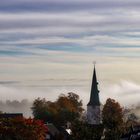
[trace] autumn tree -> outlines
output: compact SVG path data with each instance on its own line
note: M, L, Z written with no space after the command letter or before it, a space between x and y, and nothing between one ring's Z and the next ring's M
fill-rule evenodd
M32 109L32 113L35 119L40 119L44 121L48 120L49 123L51 120L51 115L48 111L48 108L49 104L44 97L43 99L38 98L34 100L33 105L31 108Z
M73 93L68 93L68 95L61 94L56 101L52 102L51 101L47 101L44 99L39 99L41 98L36 99L33 103L32 109L34 117L40 119L41 119L48 122L52 122L59 125L63 125L67 123L65 122L71 122L77 119L79 119L83 111L82 105L82 101L80 100L78 95Z
M45 140L48 129L47 128L42 121L38 120L30 119L32 118L27 119L22 117L18 117L14 118L4 118L0 119L0 139L3 140Z
M109 99L111 98L107 99L107 100L103 108L102 115L103 119L103 123L105 130L105 139L108 140L119 140L121 135L123 124L123 110L119 103L117 102L113 99Z
M132 108L125 108L123 112L124 114L124 122L125 132L129 131L129 130L132 126L136 126L139 125L139 120L138 115L137 117L135 113L134 113Z
M83 101L79 100L79 96L76 94L72 93L68 93L68 95L67 96L63 95L60 95L56 102L57 107L58 115L56 119L59 119L55 121L57 121L62 123L66 123L67 121L71 122L77 119L79 119L83 110L82 106L82 102Z
M102 135L103 129L102 125L98 125L94 126L90 125L85 121L81 121L77 120L73 122L72 125L71 129L72 131L71 140L100 140Z

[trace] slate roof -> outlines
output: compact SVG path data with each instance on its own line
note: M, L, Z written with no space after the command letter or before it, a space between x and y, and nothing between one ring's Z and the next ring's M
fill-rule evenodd
M93 106L100 106L99 96L99 92L97 84L98 86L98 84L96 76L96 70L94 65L94 68L92 82L91 90L90 99L89 103L86 105L90 106L88 105Z
M0 114L0 118L12 118L19 117L23 117L23 114L21 113L2 113L4 114Z

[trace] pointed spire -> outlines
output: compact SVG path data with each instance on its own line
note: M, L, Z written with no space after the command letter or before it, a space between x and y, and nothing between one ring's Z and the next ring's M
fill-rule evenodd
M99 94L98 85L97 87L98 83L97 80L96 75L95 62L94 64L94 68L93 73L92 84L91 91L90 100L88 104L88 105L95 106L99 106L100 104L99 98Z

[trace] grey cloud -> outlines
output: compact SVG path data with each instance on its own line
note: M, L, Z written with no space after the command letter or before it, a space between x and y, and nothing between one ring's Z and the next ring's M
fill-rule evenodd
M20 83L20 81L0 81L0 85L11 85Z
M139 8L139 6L140 2L137 0L129 1L131 0L123 1L119 0L117 1L105 0L83 1L85 0L81 1L78 0L74 1L63 1L65 0L51 1L47 0L47 1L42 0L40 1L36 1L32 0L28 1L6 0L8 1L1 2L0 9L0 11L6 11L4 12L11 11L15 12L18 11L53 11L51 12L58 11L75 11L79 10L100 9L106 9L110 8L112 9L121 7L125 8L125 7L129 8L131 7L135 8Z
M33 103L27 100L28 99L24 99L20 101L16 100L11 100L13 101L9 100L3 101L1 99L0 104L0 111L4 112L5 113L24 113L22 114L26 117L32 116L32 113L30 107L31 109L32 104Z
M115 13L114 17L114 13L102 14L97 14L87 13L89 14L82 13L85 15L83 16L77 13L76 14L72 13L66 14L48 14L47 12L47 16L43 15L41 18L41 14L36 16L36 13L30 13L30 14L26 19L26 14L24 13L23 15L17 14L16 18L16 14L13 14L14 19L12 19L12 13L10 19L8 19L9 15L7 13L7 19L5 18L6 14L0 17L1 21L0 26L0 32L1 30L0 37L1 45L7 44L12 45L10 44L25 45L38 45L45 44L44 42L40 43L41 42L33 42L38 39L42 39L46 38L46 40L50 37L63 37L68 39L71 38L76 39L74 38L79 38L84 39L82 38L86 36L103 35L107 34L105 35L113 36L117 38L118 38L118 36L124 32L132 32L132 33L136 31L138 32L140 31L139 26L140 21L139 19L139 15L137 14L133 17L129 17L129 11L128 9L127 13L120 15L120 13ZM24 41L24 43L17 43L17 41ZM32 43L27 43L30 41L31 42L32 39ZM78 41L76 45L80 43ZM62 40L61 44L64 43ZM102 45L100 42L98 43ZM131 14L134 15L136 14Z
M82 28L101 27L104 25L105 26L117 26L122 25L120 26L129 25L138 26L140 22L140 20L139 19L135 19L123 16L121 18L121 16L114 18L112 17L114 16L102 17L104 18L99 20L95 17L94 19L94 15L92 18L92 15L88 14L89 18L85 18L83 17L74 21L72 21L74 17L67 18L55 19L42 19L38 20L37 18L35 19L26 20L26 19L19 20L18 18L15 20L2 20L1 18L0 29L0 30L17 29L27 29L27 30L31 28L31 29L43 27L42 28L56 27L59 28L65 27L63 28L76 27L78 28L80 26ZM78 18L78 15L77 17L74 18ZM139 17L140 16L136 17L139 18ZM88 20L90 20L91 17L91 21ZM60 14L59 16L61 16ZM88 21L86 21L87 19Z
M36 91L32 89L34 89L34 87L30 87L28 90L24 90L16 87L12 88L13 87L4 87L4 89L1 85L0 89L1 97L3 97L3 100L1 101L0 102L0 110L4 112L23 112L25 116L29 117L31 115L31 111L30 108L32 105L32 101L36 98L38 97L45 98L48 100L52 100L53 101L62 93L66 94L67 93L71 91L79 95L82 100L83 98L84 108L88 102L90 90L88 86L89 86L89 81L86 86L87 87L79 86L74 86L71 81L71 80L66 81L72 86L58 86L56 85L48 88L44 88L44 91L42 87L41 88L41 92L40 89L39 91L40 87L36 87ZM135 105L138 107L135 109L138 109L139 105L138 106L139 102L140 85L136 84L132 82L124 81L120 82L122 83L116 84L109 84L108 86L104 86L100 91L100 96L102 104L104 104L107 98L112 98L119 102L122 105L120 106L125 106L129 107L134 104ZM17 99L19 100L15 100L15 97L21 97ZM5 97L7 98L6 101L5 99L4 101ZM74 78L74 82L76 82L75 80ZM10 100L8 100L9 97ZM29 100L24 100L27 99Z
M139 103L139 98L140 94L139 96L140 90L140 85L134 83L129 81L122 81L118 84L115 84L110 86L110 87L102 89L102 92L101 93L103 97L100 97L104 100L108 98L113 98L120 102L123 106L131 106L132 104L136 104L135 105Z
M23 56L30 55L33 53L27 51L27 50L20 49L16 50L8 49L10 50L2 50L4 49L0 50L0 55L3 56L10 56L8 55L13 56L22 56L25 55ZM1 44L0 43L0 45L1 45ZM3 46L4 46L4 45L3 44Z

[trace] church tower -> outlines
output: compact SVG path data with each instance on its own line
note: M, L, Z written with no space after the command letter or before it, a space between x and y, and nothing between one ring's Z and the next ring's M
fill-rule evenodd
M98 84L96 76L96 72L95 65L94 66L93 74L92 83L90 97L89 103L87 105L87 118L88 124L95 125L99 125L101 122L101 117L100 106L99 95Z

